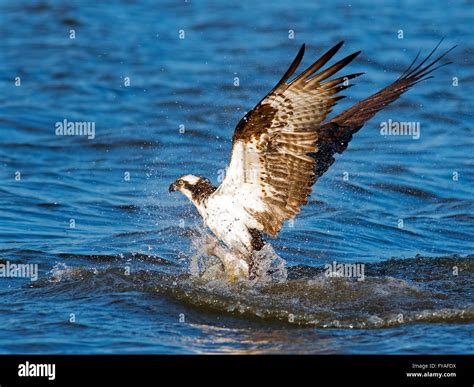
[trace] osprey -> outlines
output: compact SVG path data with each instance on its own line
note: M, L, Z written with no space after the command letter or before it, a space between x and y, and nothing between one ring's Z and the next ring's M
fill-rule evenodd
M325 120L335 104L343 97L337 93L352 86L349 81L364 73L355 73L327 80L358 56L360 51L353 53L323 70L326 64L342 46L343 42L338 43L292 80L289 80L301 62L305 49L304 43L289 68L273 89L250 111L238 123L233 135L231 159L224 179L219 187L214 187L207 178L190 175L182 176L170 185L169 192L180 191L193 203L211 232L234 253L234 259L223 259L224 270L234 276L255 277L255 252L261 250L265 244L263 234L275 237L281 229L284 221L294 218L300 211L301 206L307 203L313 185L335 160L333 155L344 151L352 137L368 120L415 84L432 76L426 76L443 65L434 66L454 47L427 63L440 45L442 39L425 59L418 63L419 53L406 71L395 82L329 120Z

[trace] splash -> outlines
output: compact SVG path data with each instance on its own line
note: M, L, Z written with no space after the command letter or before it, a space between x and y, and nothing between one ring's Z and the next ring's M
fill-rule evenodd
M66 280L70 280L78 276L80 276L87 272L89 273L98 274L98 270L96 268L92 268L87 270L83 268L79 267L71 267L63 263L58 263L52 267L49 273L48 281L53 283L57 283Z
M287 277L286 261L277 255L272 246L267 243L261 250L253 253L253 257L256 267L256 272L260 282L264 282L267 283L271 282L280 283L286 281Z
M110 265L110 257L82 256L82 260L90 260L97 268L59 264L53 267L48 276L26 286L44 290L51 294L89 294L125 292L142 292L152 294L162 294L201 311L223 314L245 319L270 321L293 325L326 328L386 328L411 323L474 323L474 256L418 257L402 259L392 259L375 263L367 263L365 280L359 281L355 278L327 277L324 268L301 265L286 268L269 247L259 253L264 257L260 269L265 274L263 280L253 281L243 278L233 282L229 281L219 258L205 253L210 241L199 237L193 242L202 249L192 257L189 268L190 273L182 273L176 264L175 269L157 262L155 257L141 257L144 268L126 274L121 266ZM284 276L279 278L271 269Z
M248 280L248 274L249 270L247 262L238 254L225 247L212 235L204 231L199 231L192 239L192 254L189 260L189 271L192 276L202 278L208 280L216 279L227 280L234 282ZM285 281L287 277L286 262L280 257L276 253L270 244L267 243L260 251L254 251L252 257L255 267L256 278L250 282L266 283L273 282L281 282Z

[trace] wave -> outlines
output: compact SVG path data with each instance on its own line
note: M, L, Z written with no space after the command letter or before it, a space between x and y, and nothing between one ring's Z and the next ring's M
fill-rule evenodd
M301 265L284 268L278 258L267 251L269 264L277 261L278 275L262 281L251 281L242 279L231 282L221 276L219 271L208 271L217 263L211 259L205 263L198 255L190 256L186 265L176 270L165 270L166 266L150 268L128 272L122 267L89 268L69 266L63 263L54 267L45 279L26 285L39 291L56 292L95 292L136 291L162 295L202 312L225 314L252 320L263 320L293 326L306 326L324 328L357 328L362 329L383 328L412 323L474 323L474 256L417 257L404 259L392 259L376 263L359 263L365 265L365 275L363 279L339 277L328 277L325 268ZM142 261L152 261L155 257L149 259L141 257Z

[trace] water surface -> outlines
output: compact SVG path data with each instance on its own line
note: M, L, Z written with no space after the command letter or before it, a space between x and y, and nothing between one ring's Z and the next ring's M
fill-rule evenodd
M472 15L468 2L455 1L448 7L418 1L385 3L375 8L371 1L318 3L277 1L269 2L163 1L117 2L110 4L83 2L34 1L2 3L0 13L0 177L0 263L33 263L39 266L39 280L0 278L0 353L472 353L474 260L472 177L472 83L473 50ZM341 57L362 48L362 55L350 65L350 72L365 72L335 111L363 98L396 79L420 49L427 53L442 36L448 36L442 46L460 45L449 56L453 64L438 71L433 79L420 84L378 115L357 134L346 151L317 183L310 201L295 222L286 224L279 238L270 243L286 264L288 275L286 281L253 285L198 278L192 274L193 244L203 225L185 198L167 193L167 186L179 176L188 173L206 176L216 183L227 165L233 128L246 111L252 108L279 80L303 42L307 44L306 66L339 40L346 40ZM380 136L380 123L390 119L421 123L421 136L418 140L405 136ZM335 262L365 264L365 281L324 276L324 264ZM55 123L62 120L95 122L95 138L55 135Z

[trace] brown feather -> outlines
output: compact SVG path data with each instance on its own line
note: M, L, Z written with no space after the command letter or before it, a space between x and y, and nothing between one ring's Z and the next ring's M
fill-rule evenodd
M437 68L433 67L446 53L425 66L426 61L432 56L435 50L420 64L411 69L416 64L416 60L396 82L338 115L328 122L322 123L333 107L343 97L336 94L352 85L345 82L362 74L356 73L327 80L348 64L359 55L360 51L350 55L318 73L343 45L341 41L329 50L291 82L287 83L288 79L294 74L304 55L304 44L283 77L266 97L238 123L233 138L234 149L238 148L242 155L243 160L231 160L231 167L235 165L245 170L235 172L229 180L225 179L222 185L230 184L233 191L238 192L238 183L258 186L259 200L263 203L265 210L255 210L250 202L247 210L261 226L262 231L274 236L280 231L284 220L290 219L300 212L300 207L307 203L313 185L334 161L334 154L343 152L355 133L365 122L411 87ZM247 173L251 169L254 173Z

